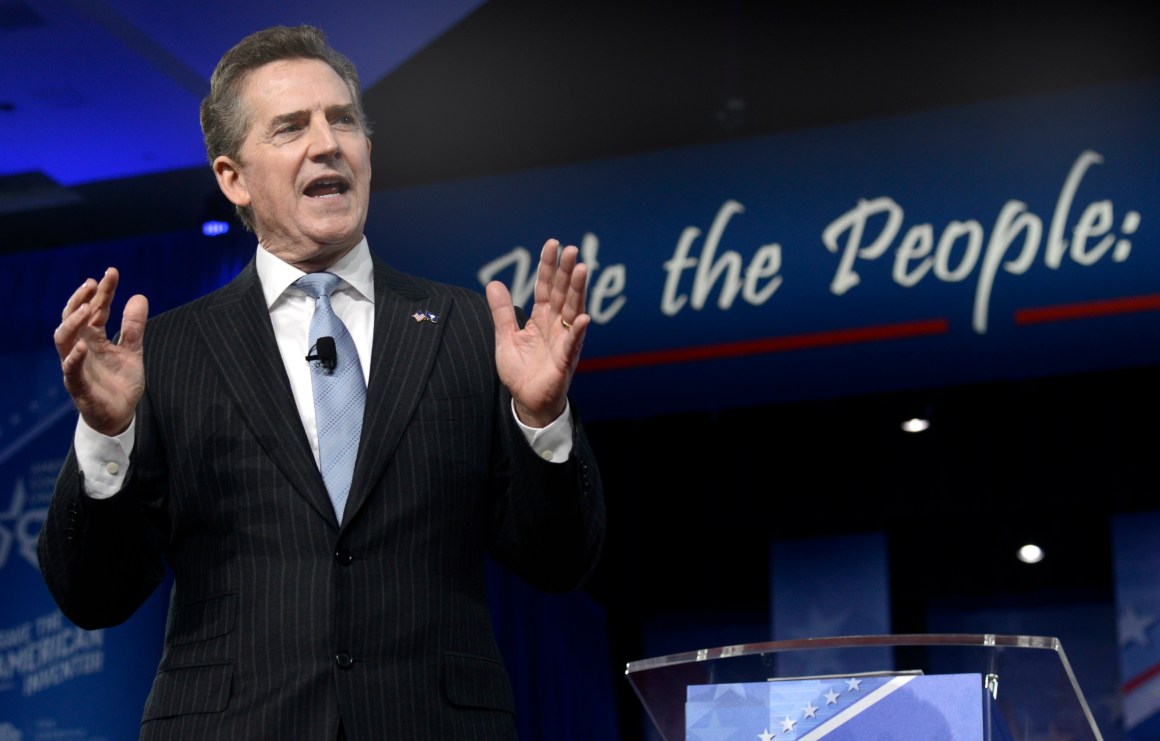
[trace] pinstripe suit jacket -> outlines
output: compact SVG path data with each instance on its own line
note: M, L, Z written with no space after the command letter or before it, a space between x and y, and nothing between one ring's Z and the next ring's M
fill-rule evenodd
M490 311L480 294L407 276L376 261L373 353L362 437L344 522L337 521L295 408L253 263L225 288L150 320L145 338L146 392L138 409L136 443L127 486L108 501L86 498L74 455L69 455L41 534L40 554L43 576L65 615L85 628L115 625L128 617L161 580L166 561L175 578L162 659L144 712L142 739L334 739L341 718L348 739L514 739L511 688L493 639L485 594L482 557L488 552L541 588L564 591L581 583L595 565L603 538L604 510L598 473L578 422L572 459L564 465L543 462L521 438L495 371ZM419 309L440 316L438 323L410 318Z

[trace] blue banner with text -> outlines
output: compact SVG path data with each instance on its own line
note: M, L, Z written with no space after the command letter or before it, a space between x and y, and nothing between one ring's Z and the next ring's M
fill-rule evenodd
M547 236L578 245L591 270L588 308L593 318L575 391L589 417L636 415L1143 365L1160 362L1160 213L1160 80L1022 98L543 170L375 194L367 231L372 249L402 269L477 288L494 278L509 284L518 303L530 305L539 245Z
M112 741L138 737L140 715L159 658L168 597L166 590L158 590L127 624L104 630L85 631L69 622L57 608L40 575L35 545L76 423L76 413L59 380L59 358L50 350L0 354L0 374L6 381L0 393L0 594L5 596L0 608L0 741L33 741L65 738L77 741Z

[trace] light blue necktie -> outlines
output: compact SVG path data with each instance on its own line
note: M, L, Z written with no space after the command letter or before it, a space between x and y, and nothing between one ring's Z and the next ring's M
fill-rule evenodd
M366 387L356 347L346 327L331 307L330 296L341 280L331 272L306 274L294 284L315 299L316 304L309 332L311 355L318 355L316 348L319 337L333 337L338 360L333 369L327 369L319 358L310 361L321 472L340 524L351 485L359 443L365 405Z

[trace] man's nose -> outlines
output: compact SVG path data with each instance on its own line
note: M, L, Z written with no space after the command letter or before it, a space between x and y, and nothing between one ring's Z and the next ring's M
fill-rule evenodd
M315 122L310 128L310 138L308 152L310 157L326 157L336 155L340 149L338 139L331 127L330 122L324 118Z

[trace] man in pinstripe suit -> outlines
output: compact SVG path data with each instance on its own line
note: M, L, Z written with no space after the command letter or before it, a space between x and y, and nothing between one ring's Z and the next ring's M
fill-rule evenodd
M245 39L220 61L201 112L208 152L221 188L260 241L254 260L226 287L147 322L147 300L136 295L126 303L118 343L109 342L106 327L118 271L85 282L69 299L55 336L66 386L80 411L77 433L41 534L40 559L45 579L64 613L84 628L115 625L128 617L161 580L166 563L175 576L163 657L143 716L142 739L513 739L511 689L492 636L482 573L485 552L544 589L565 590L581 584L594 567L603 537L604 511L599 478L586 438L565 397L590 318L585 312L586 273L573 247L545 244L530 318L521 328L504 286L488 285L487 296L405 275L372 257L363 234L370 190L370 140L354 68L314 28L271 28ZM322 270L341 279L331 303L353 337L367 384L366 405L348 501L337 515L319 470L318 443L306 356L314 300L293 285L297 277Z

